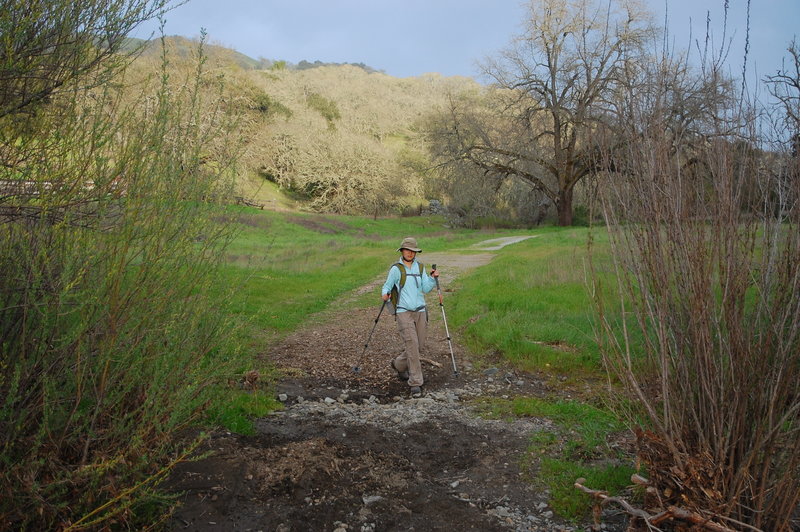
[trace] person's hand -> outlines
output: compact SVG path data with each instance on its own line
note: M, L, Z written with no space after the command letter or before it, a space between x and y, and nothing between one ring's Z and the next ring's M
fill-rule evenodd
M435 278L436 278L440 275L439 274L438 270L431 270L430 275Z
M388 294L383 294L382 299L385 302L389 300L390 296L390 294L386 293Z

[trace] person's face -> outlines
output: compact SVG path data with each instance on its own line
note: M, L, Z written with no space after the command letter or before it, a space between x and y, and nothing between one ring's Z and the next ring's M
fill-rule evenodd
M413 261L417 253L414 251L404 248L401 250L402 256L404 261L411 262Z

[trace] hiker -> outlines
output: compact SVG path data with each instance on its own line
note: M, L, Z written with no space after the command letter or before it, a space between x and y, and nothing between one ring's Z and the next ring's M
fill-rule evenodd
M416 255L422 252L414 238L408 237L403 240L398 250L401 254L400 260L391 266L382 289L382 298L384 302L396 298L395 311L397 325L405 346L404 351L390 362L401 380L405 380L409 386L412 396L417 396L422 394L423 377L420 357L420 353L425 347L428 317L426 312L424 294L430 292L435 285L435 279L439 274L436 270L426 273L422 264L416 261ZM392 297L392 289L396 290L395 297Z

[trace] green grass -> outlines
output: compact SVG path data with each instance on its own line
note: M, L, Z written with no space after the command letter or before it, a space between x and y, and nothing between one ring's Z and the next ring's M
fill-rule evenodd
M282 404L269 395L262 391L248 391L240 390L229 394L226 399L214 405L209 409L208 418L211 422L222 426L233 432L246 435L254 435L255 430L251 419L266 416L271 412L282 408Z
M538 478L545 479L550 493L549 503L554 512L567 519L576 522L591 515L593 501L589 495L578 491L574 486L575 481L580 478L585 478L585 485L597 490L606 491L612 496L620 494L624 488L630 484L630 477L635 471L632 467L625 465L586 465L562 459L545 457L541 462Z
M459 281L457 297L453 299L450 315L455 326L459 328L474 352L497 352L511 364L525 371L542 371L577 376L601 371L600 356L594 337L593 325L594 309L586 284L590 278L587 249L589 230L585 228L547 228L535 231L539 236L505 248L493 262ZM604 243L596 245L597 260L604 261Z
M556 426L558 431L540 431L532 434L528 452L529 460L522 466L534 477L532 482L550 491L549 505L562 517L576 522L588 516L592 506L591 497L573 487L575 482L580 477L587 479L585 485L592 488L606 491L613 495L620 494L630 483L630 475L635 472L633 467L624 463L624 459L607 445L608 437L616 432L623 431L625 427L616 416L606 410L574 400L547 400L531 397L519 397L507 400L493 398L479 403L479 409L487 416L500 418L517 417L533 417L550 419Z
M564 434L568 434L562 454L566 457L577 460L590 459L608 455L609 449L606 445L606 440L609 434L618 431L624 430L625 426L611 413L600 408L573 400L546 400L533 397L517 397L509 400L493 399L483 402L481 408L485 415L493 417L530 417L547 418L554 422Z
M397 256L396 247L404 236L415 235L426 249L444 251L467 246L495 235L462 229L444 228L442 219L433 217L374 219L368 217L324 216L293 213L289 214L248 209L236 211L230 215L239 217L241 231L228 249L221 288L235 286L234 307L258 329L282 334L294 330L310 316L338 302L343 295L383 274Z

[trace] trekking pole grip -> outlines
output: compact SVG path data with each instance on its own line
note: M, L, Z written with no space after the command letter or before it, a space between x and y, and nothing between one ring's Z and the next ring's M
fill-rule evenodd
M443 301L439 283L438 276L434 278L435 282L439 299L440 307L444 308L443 307ZM432 264L432 270L436 270L436 264Z

